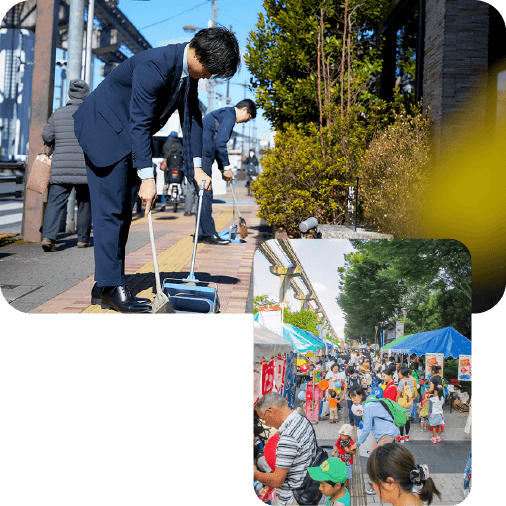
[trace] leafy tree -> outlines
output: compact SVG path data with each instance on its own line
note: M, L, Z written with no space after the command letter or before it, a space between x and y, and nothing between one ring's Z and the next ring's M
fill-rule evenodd
M406 334L438 329L451 326L470 339L471 291L470 255L464 245L454 240L411 240L371 241L353 240L352 244L358 251L345 257L346 265L338 270L341 274L341 293L337 298L338 303L346 314L345 334L350 338L373 337L375 324L381 326L399 320L404 321ZM406 308L408 319L403 317L402 308Z
M345 255L346 266L337 270L341 273L341 280L340 285L341 293L336 299L346 316L345 336L350 340L364 338L374 338L376 326L387 322L394 317L399 309L399 303L405 290L404 286L399 281L384 275L385 266L360 252Z
M259 310L260 307L272 305L276 305L279 304L275 301L269 298L268 295L260 295L253 298L253 314L256 314Z
M307 310L302 310L298 312L292 312L286 309L283 313L283 321L300 329L308 331L316 335L318 335L317 325L322 325L322 320L314 312Z
M470 254L465 245L455 240L441 239L417 239L412 240L365 241L357 240L351 241L354 247L363 252L367 252L368 256L390 267L386 274L396 279L403 279L406 284L413 286L419 286L428 282L432 287L447 291L454 288L470 301L472 300L471 283L471 263Z
M323 124L324 106L332 102L341 104L341 110L349 91L358 84L363 93L367 90L362 87L365 82L372 90L373 76L382 68L374 30L389 4L381 0L346 0L341 3L324 0L265 0L263 5L267 15L260 14L256 29L250 33L247 48L246 63L253 76L251 83L256 93L256 99L275 129L280 130L286 123L303 127L310 122ZM356 79L352 84L352 73ZM362 98L371 97L366 93Z

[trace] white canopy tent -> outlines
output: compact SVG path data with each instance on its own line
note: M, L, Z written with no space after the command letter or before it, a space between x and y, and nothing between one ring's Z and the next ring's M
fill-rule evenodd
M279 335L256 322L254 324L254 363L260 363L263 356L268 361L273 356L277 356L278 353L282 354L291 352L293 349L292 343Z

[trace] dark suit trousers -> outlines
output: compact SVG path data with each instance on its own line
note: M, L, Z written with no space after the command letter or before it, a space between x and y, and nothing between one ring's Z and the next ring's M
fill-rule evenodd
M208 192L204 192L202 200L202 207L201 218L199 228L199 236L209 237L216 234L215 222L212 216L212 209L213 193L212 189ZM202 159L203 170L208 176L212 176L212 161L206 160ZM199 188L197 183L194 180L194 184L198 195Z
M133 208L136 201L138 186L138 180L137 170L132 167L131 153L114 165L107 167L95 167L85 154L92 212L94 238L95 280L99 287L121 285L125 283L125 249L132 217Z

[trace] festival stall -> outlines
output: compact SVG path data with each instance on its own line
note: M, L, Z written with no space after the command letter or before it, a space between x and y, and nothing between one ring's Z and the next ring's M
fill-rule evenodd
M413 335L396 345L390 347L391 351L399 353L408 354L425 355L425 373L426 377L430 377L430 368L434 365L441 367L440 372L441 377L444 378L444 359L451 357L457 360L459 365L457 381L452 381L445 388L445 395L453 408L453 400L455 396L459 397L459 404L461 398L468 397L468 393L458 390L459 381L471 381L471 341L457 331L452 326L437 330L418 333ZM462 407L467 406L463 402Z
M263 394L273 391L281 393L284 384L287 354L292 353L293 345L287 340L263 326L255 322L254 327L254 406L259 399Z
M441 329L413 334L401 342L389 347L391 351L404 354L412 354L423 355L428 353L443 354L444 358L452 357L457 359L459 355L471 355L471 341L457 331L452 327L448 327Z
M404 341L410 337L414 335L412 334L408 334L410 335L403 335L387 344L381 347L381 351L386 351L391 350L392 347L396 346Z

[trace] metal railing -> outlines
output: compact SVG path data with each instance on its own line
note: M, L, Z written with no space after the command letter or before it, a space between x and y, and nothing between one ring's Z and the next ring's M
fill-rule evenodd
M25 164L21 162L0 162L0 175L2 171L24 171L25 167ZM24 185L24 175L9 175L7 176L0 176L0 183L15 183L18 185ZM22 190L15 190L17 191L10 192L0 193L0 198L10 198L8 197L22 198L24 191Z

